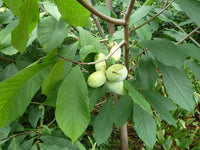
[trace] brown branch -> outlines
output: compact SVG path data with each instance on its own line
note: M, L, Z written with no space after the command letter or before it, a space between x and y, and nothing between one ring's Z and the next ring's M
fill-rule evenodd
M200 27L196 27L193 31L186 35L183 39L176 43L176 45L178 45L182 43L184 41L194 33L200 28Z
M27 135L34 133L36 133L36 131L32 131L28 132L18 133L6 138L0 139L0 141L8 140L18 136Z
M29 102L32 104L40 105L47 106L47 105L42 103L36 102Z
M107 27L108 25L108 33L109 35L113 35L115 31L115 25L112 23L108 23ZM106 7L112 12L113 12L112 4L112 0L105 0Z
M144 23L140 25L139 26L134 28L129 31L129 35L134 31L142 27L152 21L161 14L169 7L171 6L171 4L176 0L172 0L166 7L163 7L163 8L160 12L150 19Z
M85 0L77 0L78 2L92 13L94 14L105 21L116 24L117 25L125 25L125 24L124 20L115 19L111 17L109 17L98 11L93 7L88 4Z
M49 127L51 125L56 121L56 118L54 118L47 126Z
M183 29L184 28L182 28L175 23L173 21L172 24L173 24L184 33L187 34ZM200 44L194 39L190 36L189 37L191 41L192 39L193 43L195 43L199 48L200 46Z
M57 54L56 56L57 56L64 60L75 63L81 65L93 65L103 61L107 61L120 47L124 45L125 41L124 43L124 39L116 48L112 53L110 53L103 59L93 62L83 63L85 62L79 62L71 59L65 58L64 57Z
M128 150L128 143L127 145L128 140L127 125L127 123L126 123L121 127L120 128L120 144L121 142L120 149L123 150Z
M0 57L0 59L12 62L15 62L15 60L3 57Z

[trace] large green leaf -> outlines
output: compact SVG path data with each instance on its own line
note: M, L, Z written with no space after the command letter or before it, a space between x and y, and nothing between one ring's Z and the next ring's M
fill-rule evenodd
M152 111L149 103L141 96L139 92L137 92L131 84L126 80L124 80L124 85L125 87L128 91L128 93L134 102L138 104L140 107L151 115L152 115Z
M12 63L8 65L3 69L4 70L0 72L0 82L7 79L12 77L14 75L19 71L18 67L13 63Z
M87 93L87 85L84 78L82 71L81 71L79 66L77 66L73 68L73 69L67 76L64 80L62 84L59 89L57 97L56 110L55 115L56 113L56 119L59 126L64 133L70 138L74 141L78 139L88 126L90 119L89 105L89 101Z
M152 115L151 115L145 111L138 105L135 103L134 102L133 109L133 120L135 124L134 125L135 130L137 134L140 138L146 144L150 147L153 148L154 145L156 141L156 123Z
M184 55L192 57L198 59L200 62L200 48L194 45L195 44L188 43L187 44L183 44L179 45L179 47L181 50L181 51Z
M44 4L43 5L44 7L47 11L48 12L58 21L60 20L61 16L60 12L58 10L56 5L54 4L56 3L51 3L47 1L42 3Z
M154 85L156 81L159 77L159 75L152 61L149 57L145 56L142 56L140 60L139 65L136 69L135 72L136 76L136 80L138 83L138 85L140 85L142 89L151 89Z
M80 38L81 46L84 47L89 45L93 45L97 51L105 54L108 54L108 52L103 44L98 41L98 38L96 38L93 36L87 31L80 27L78 28L80 33Z
M114 122L117 128L119 128L126 123L126 122L130 116L132 111L133 104L131 103L133 103L130 96L129 95L125 95L121 97L120 97L116 104L115 103L114 110Z
M38 26L38 39L40 43L43 47L45 51L49 51L55 48L61 44L64 40L67 35L68 31L68 24L61 19L58 22L54 17L50 16L42 19L41 20Z
M200 2L197 0L176 0L176 4L177 2L181 8L184 12L185 13L192 19L193 19L194 22L199 26L200 26L200 20L199 16L200 12Z
M101 110L97 116L96 116L93 127L94 127L94 137L97 143L97 144L101 144L106 141L109 137L112 131L113 119L113 102L112 98L108 98L110 99L107 99L106 104L105 102Z
M191 61L187 61L187 65L194 75L196 79L197 78L200 82L200 65L197 64Z
M42 85L42 93L46 95L48 95L52 90L58 82L64 78L64 66L65 60L61 60L57 62L52 69L50 73L45 79Z
M19 16L19 10L21 5L23 4L23 0L3 0L6 5L7 5L10 10L12 10L13 13L17 16Z
M12 35L12 44L19 52L23 52L26 49L28 40L29 38L29 34L32 32L36 25L39 19L39 10L37 0L26 0L20 8L20 13L19 17L20 19L18 24L12 32L11 37Z
M136 30L137 36L138 36L140 40L151 40L152 36L152 33L151 28L149 24L147 24L142 27ZM142 19L133 25L137 26L136 27L144 23L145 22L147 21L143 19Z
M170 98L181 107L190 111L193 111L195 106L195 103L193 97L193 88L192 83L188 80L186 75L183 70L178 69L174 67L167 66L162 64L159 64L159 67L162 73L164 82L166 89L167 92Z
M168 123L173 125L176 126L176 122L172 116L169 111L174 110L177 108L175 104L171 102L171 100L167 98L162 96L159 94L152 91L144 91L144 94L150 102L152 106L156 111L157 112L162 116L160 117L168 122Z
M169 41L160 40L156 40L154 41L146 41L142 42L153 54L156 58L156 59L164 64L169 65L167 66L172 66L179 67L183 65L185 59L183 54L180 51L180 50L179 46L174 45L173 43Z
M54 62L50 57L48 59L48 57L40 60L32 64L15 75L11 78L7 80L2 81L0 84L0 121L0 128L3 127L11 122L20 116L25 112L26 108L30 102L32 97L33 97L40 87L44 78L45 78L49 69L49 65Z
M79 54L80 54L80 58L83 62L84 60L87 56L88 55L91 53L98 53L98 49L97 51L94 45L88 45L86 46L85 46L81 48Z
M130 24L131 25L139 21L149 13L154 7L155 6L143 6L141 7L134 12L130 17L129 25Z
M55 0L56 6L57 4L58 9L62 16L62 17L68 24L76 26L89 26L90 21L89 16L90 18L90 12L79 3L75 0Z

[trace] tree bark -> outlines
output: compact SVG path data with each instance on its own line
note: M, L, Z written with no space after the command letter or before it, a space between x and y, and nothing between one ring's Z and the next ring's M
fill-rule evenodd
M112 23L108 23L108 32L110 35L114 35L113 34L115 31L115 25ZM106 6L112 13L113 11L112 4L112 0L105 0L106 4Z

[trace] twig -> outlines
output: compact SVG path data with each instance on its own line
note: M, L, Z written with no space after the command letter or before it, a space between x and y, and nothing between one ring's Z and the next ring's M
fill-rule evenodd
M15 60L3 57L0 57L0 59L12 62L15 62Z
M97 106L104 104L106 101L106 99L94 105Z
M0 141L8 140L18 136L27 135L34 133L36 133L36 131L32 131L28 132L18 133L6 138L2 139L0 139Z
M51 125L56 121L56 118L54 118L47 126L49 127Z
M171 4L176 0L172 0L166 7L162 7L164 8L157 14L149 20L142 24L137 27L134 28L129 31L129 35L134 31L142 27L148 23L152 21L166 10L167 8L171 6Z
M172 24L173 24L184 33L188 34L182 29L184 28L182 28L175 23L173 21ZM200 47L200 44L194 39L190 36L189 37L193 42L194 43L199 47Z
M196 27L193 31L186 35L183 39L176 43L176 45L178 45L182 43L184 41L194 33L200 28L200 27Z
M42 103L36 102L29 102L32 104L40 105L47 106L47 105Z
M101 39L103 40L99 40L99 42L107 42L109 40L107 39Z
M110 53L103 59L93 62L83 63L85 62L79 62L71 59L65 58L64 57L57 54L56 56L57 56L64 60L75 63L81 65L93 65L103 61L107 61L120 47L124 45L125 41L123 40L116 48L113 52Z
M116 24L117 25L125 25L125 24L124 20L115 19L111 17L109 17L98 11L93 7L88 4L85 0L77 0L78 2L92 13L94 14L105 21Z

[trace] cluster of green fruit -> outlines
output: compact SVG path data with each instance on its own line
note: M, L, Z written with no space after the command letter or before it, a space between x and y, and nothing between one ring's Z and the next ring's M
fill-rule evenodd
M106 62L104 61L101 62L96 64L95 63L95 67L96 71L91 74L88 78L88 85L93 88L96 88L101 86L105 84L105 85L109 91L113 92L119 95L124 95L126 92L125 87L124 89L123 81L127 76L128 72L125 66L121 64L117 64L111 65L107 70L106 66ZM119 61L121 56L121 50L120 48L111 56L115 61L115 63ZM95 55L94 60L95 61L97 61L105 58L106 57L103 53L99 53ZM115 42L110 51L111 52L115 50L116 50L117 45Z

